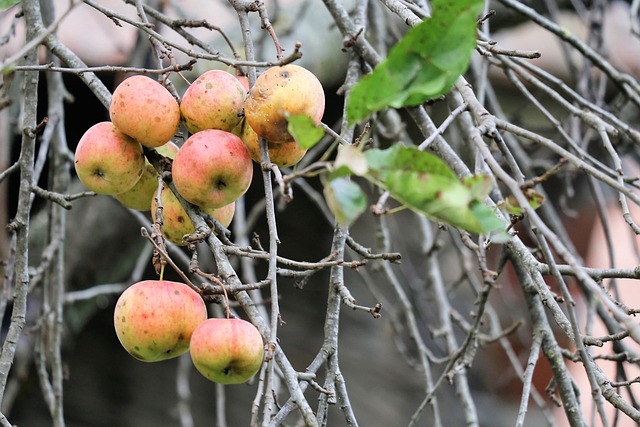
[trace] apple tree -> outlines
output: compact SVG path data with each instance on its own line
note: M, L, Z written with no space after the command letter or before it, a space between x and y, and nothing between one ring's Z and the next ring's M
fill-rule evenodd
M635 288L640 277L638 163L640 84L639 1L395 0L254 0L204 1L78 0L68 1L0 0L0 115L0 220L5 230L0 237L2 344L0 352L0 425L249 425L253 426L460 425L636 425L640 422L637 389L640 378L640 299Z

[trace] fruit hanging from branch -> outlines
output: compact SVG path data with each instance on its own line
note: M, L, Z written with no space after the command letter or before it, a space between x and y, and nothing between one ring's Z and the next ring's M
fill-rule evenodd
M191 337L197 326L206 320L208 312L200 295L183 283L164 280L145 280L132 285L123 292L116 303L114 314L114 325L117 336L123 347L135 358L145 362L156 362L176 357L188 351Z
M121 132L110 122L100 122L89 128L80 139L76 148L74 158L74 166L79 179L87 188L99 194L114 195L130 190L138 181L143 174L145 162L141 144Z
M151 201L157 190L158 184L158 173L151 163L146 159L144 171L138 182L129 191L115 195L115 198L123 205L131 209L142 211L150 211ZM165 144L156 148L156 151L163 156L173 159L180 148L170 140Z
M274 143L272 142L267 142L267 147L269 155L269 160L274 164L281 168L290 167L295 165L301 160L308 150L300 146L294 139L290 141ZM255 162L260 163L261 161L259 138L255 131L251 128L244 119L241 128L241 138L247 147L251 157Z
M122 132L149 148L154 148L165 144L174 136L180 126L180 108L178 103L168 90L154 79L141 75L135 75L124 80L117 86L113 94L109 109L110 118L113 124Z
M262 364L264 353L264 346L262 337L256 327L251 323L241 319L227 318L210 318L198 326L191 337L190 354L194 365L199 372L209 380L222 384L238 384L246 382L256 374Z
M253 174L253 164L247 148L239 137L231 133L213 129L208 129L196 133L189 137L176 155L172 165L172 173L173 181L178 192L188 201L198 206L204 210L215 209L227 205L241 197L248 189L251 183Z
M247 93L244 86L234 75L222 70L210 70L201 75L188 87L183 96L180 105L180 111L186 127L192 134L206 129L217 129L231 132L242 120L243 106Z
M259 75L250 91L246 100L244 110L246 119L249 124L258 135L273 143L290 141L294 139L288 131L288 122L287 117L291 115L301 115L309 117L315 124L319 124L324 113L325 105L325 97L322 85L315 75L303 67L293 64L269 68Z
M173 193L169 187L164 187L161 193L163 223L161 229L165 238L177 245L181 246L187 244L183 240L183 236L194 233L195 227L189 217L183 206ZM225 228L229 226L233 218L235 211L235 201L225 206L204 212L214 217ZM156 213L157 203L155 194L151 199L151 215L154 222L156 219Z

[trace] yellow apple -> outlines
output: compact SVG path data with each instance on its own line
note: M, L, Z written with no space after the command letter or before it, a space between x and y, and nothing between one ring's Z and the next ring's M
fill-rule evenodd
M163 208L162 212L163 222L161 229L165 238L177 245L186 245L183 241L183 235L195 233L195 228L187 213L180 202L175 196L169 187L164 187L161 193L161 199ZM215 218L225 228L229 226L233 218L235 211L235 201L228 205L204 212ZM151 199L151 216L155 222L157 203L155 194Z
M308 150L300 146L294 139L290 141L274 143L267 141L267 147L270 161L281 168L290 167L295 165L301 160ZM261 161L259 138L251 126L250 127L245 119L242 123L242 129L241 138L247 147L251 157L255 162L260 163Z
M142 211L149 211L151 200L158 188L158 173L148 160L145 160L145 166L143 174L134 187L127 191L113 196L122 204L131 209ZM179 148L174 142L170 141L165 144L156 148L156 151L163 156L173 159Z
M309 117L315 124L319 124L323 116L325 105L325 97L323 87L315 75L303 67L293 64L269 68L258 76L246 99L244 109L246 120L258 135L273 143L280 142L292 141L293 137L289 134L287 116L292 115L303 115Z

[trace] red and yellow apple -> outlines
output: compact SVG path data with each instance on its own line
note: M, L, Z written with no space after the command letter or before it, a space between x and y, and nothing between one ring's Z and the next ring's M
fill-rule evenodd
M184 208L169 187L164 187L161 193L162 213L163 223L161 229L165 238L177 245L186 245L183 241L183 236L194 233L195 227ZM229 226L233 218L235 211L235 201L228 205L205 212L215 218L225 228ZM154 222L156 218L157 200L155 194L151 199L151 215Z
M123 292L117 301L114 312L114 324L117 337L125 350L137 359L147 362L161 361L179 356L187 351L194 329L208 318L206 307L200 295L184 283L162 280L145 280L132 285Z
M234 75L222 70L211 70L202 74L188 87L183 96L180 105L181 115L189 132L194 133L207 129L215 129L230 131L237 126L242 117L243 107L247 93L243 85Z
M280 142L292 141L293 137L289 134L287 116L292 115L303 115L309 117L315 124L319 124L323 116L325 105L325 97L323 87L315 75L303 67L293 64L269 68L258 76L245 101L244 113L247 121L257 134L273 143Z
M248 77L244 75L236 75L237 80L238 79L245 89L248 95L248 93L250 89L250 86Z
M120 131L131 137L143 145L152 148L158 147L170 141L177 131L180 124L180 108L178 103L168 90L157 81L144 75L135 75L126 79L119 84L114 91L109 110L111 121Z
M100 194L115 195L129 190L135 185L143 174L145 161L141 144L119 131L111 122L100 122L89 128L80 139L76 148L74 158L74 166L79 179L88 189Z
M177 190L183 198L205 210L215 209L227 205L241 197L248 189L251 183L253 174L253 164L248 149L239 137L229 132L212 129L207 129L194 134L187 139L174 158L172 166L172 178Z
M145 160L145 166L143 174L134 187L127 191L114 196L121 204L131 209L142 211L146 211L150 210L150 203L158 188L158 173L148 160ZM180 148L174 143L170 141L159 147L155 148L158 153L166 157L173 159Z
M194 366L203 376L212 381L222 384L238 384L246 382L258 372L263 361L264 347L262 336L254 325L242 319L210 318L198 325L191 338L190 353Z

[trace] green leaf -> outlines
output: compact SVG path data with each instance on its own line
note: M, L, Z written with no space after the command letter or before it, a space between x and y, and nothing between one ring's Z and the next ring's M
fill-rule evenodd
M287 117L288 123L288 131L294 138L301 147L309 149L319 142L324 135L324 129L313 122L311 118L303 115L291 115Z
M366 118L373 113L389 107L398 108L417 105L447 93L457 78L466 71L473 51L476 45L476 20L483 8L484 0L432 0L432 17L410 29L406 34L390 51L388 57L379 63L371 74L366 75L353 87L348 99L346 108L348 122L354 123Z
M330 209L341 226L347 226L352 224L367 208L368 203L366 196L360 187L355 183L347 178L342 177L334 180L325 185L324 190L325 198Z
M435 155L419 150L417 147L394 144L392 147L384 150L372 149L365 152L369 168L375 174L383 174L387 171L393 171L401 169L405 169L409 171L423 172L439 176L448 181L457 182L458 178L445 162Z
M7 9L19 3L22 0L0 0L0 9Z
M346 165L341 165L341 166L331 169L327 175L328 180L333 180L342 177L348 177L354 175L353 171Z
M439 158L416 147L408 147L397 144L386 150L371 149L365 152L369 165L368 179L389 192L399 202L433 220L460 228L473 233L481 233L504 232L506 225L484 201L492 187L491 178L481 175L459 180L453 171Z
M492 189L494 184L492 179L487 175L473 175L475 176L465 177L462 179L462 183L468 188L471 193L472 198L476 200L483 200L488 196Z
M494 243L503 243L510 239L511 235L506 230L506 224L496 216L494 210L487 205L479 201L473 201L470 207L473 214L479 223L482 229L492 233L491 240Z
M472 200L468 189L458 182L452 182L436 175L403 170L388 173L380 184L397 200L403 204L433 220L461 228L473 233L481 233L485 231L482 225L470 209Z

